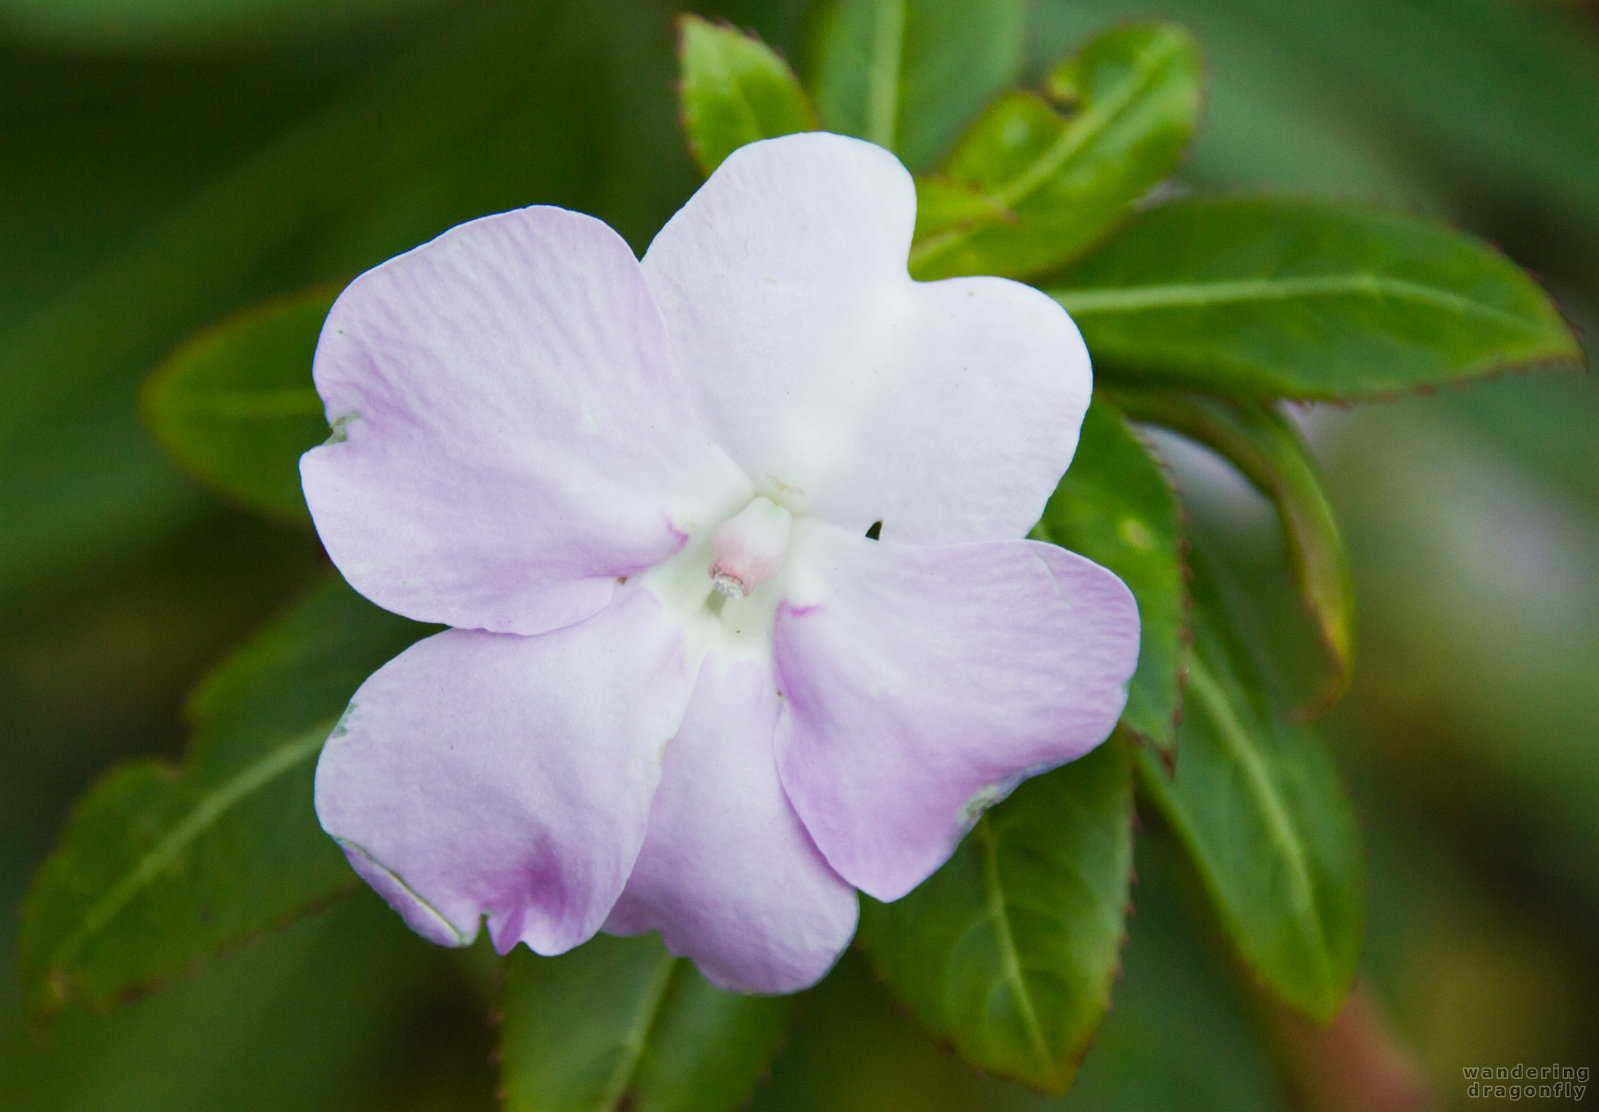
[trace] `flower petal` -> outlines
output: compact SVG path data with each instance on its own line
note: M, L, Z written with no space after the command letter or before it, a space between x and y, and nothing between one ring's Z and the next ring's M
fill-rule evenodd
M357 869L425 938L463 945L475 938L483 914L496 947L503 953L521 940L540 953L561 953L597 931L622 889L645 836L651 799L659 782L661 748L677 729L692 685L679 628L648 593L634 589L586 621L534 638L454 629L426 639L400 655L362 684L322 754L316 777L316 808L322 824L343 845Z
M1050 298L1025 285L995 277L914 283L905 270L916 210L912 178L890 153L863 141L810 132L751 144L733 153L657 236L642 264L698 407L762 493L798 512L810 512L860 533L879 520L885 538L926 544L1025 535L1070 461L1092 386L1087 352L1072 321Z
M872 541L824 524L809 523L797 531L790 559L797 564L793 592L775 616L775 657L785 702L777 733L778 765L787 794L826 858L845 879L880 900L897 900L943 863L981 812L1031 775L1080 756L1106 738L1118 719L1137 657L1139 629L1134 597L1116 576L1074 553L1028 540L925 547Z
M628 935L657 928L670 951L693 959L709 980L727 990L778 993L797 991L821 979L853 937L859 912L855 893L824 860L787 800L777 775L772 744L779 703L769 664L748 659L729 660L714 652L704 662L680 732L667 748L662 781L650 817L649 832L629 882L604 929Z
M313 372L336 436L302 457L303 488L320 536L335 564L355 588L383 607L416 619L503 632L538 633L579 620L605 605L617 578L651 566L678 549L699 518L747 497L748 482L711 440L670 363L660 317L630 248L603 222L558 208L534 207L474 220L361 276L337 300L322 331Z

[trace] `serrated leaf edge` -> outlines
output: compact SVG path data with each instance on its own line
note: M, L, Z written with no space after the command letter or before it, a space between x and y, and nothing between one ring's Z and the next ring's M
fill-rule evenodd
M223 783L219 789L208 795L136 861L133 867L84 913L79 926L52 950L44 966L46 977L58 974L149 884L191 843L240 801L319 752L334 723L330 720L273 749Z
M1216 721L1216 732L1244 772L1245 783L1261 807L1274 843L1284 851L1292 890L1291 905L1308 929L1317 961L1321 991L1316 1001L1307 1001L1290 994L1286 998L1324 1022L1332 1002L1338 1000L1340 982L1333 974L1330 949L1317 903L1305 849L1293 829L1287 807L1274 786L1261 757L1247 742L1247 733L1199 652L1194 652L1189 660L1188 691L1204 702ZM1219 886L1197 854L1192 858L1219 914L1235 928L1228 932L1241 956L1264 978L1265 974L1241 941L1246 934ZM1174 805L1169 787L1146 761L1141 761L1145 782L1161 806L1166 819L1183 832L1184 841L1196 843L1196 832L1181 808Z

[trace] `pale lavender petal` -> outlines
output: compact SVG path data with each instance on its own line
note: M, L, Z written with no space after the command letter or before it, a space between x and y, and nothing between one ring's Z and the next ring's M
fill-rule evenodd
M916 208L912 179L891 153L861 141L820 132L752 143L731 155L655 239L642 263L696 403L761 492L797 512L809 512L861 533L880 520L882 537L926 544L1024 535L1038 517L1073 453L1092 385L1088 355L1074 324L1054 301L1028 286L994 277L914 283L905 270Z
M1020 540L923 547L872 541L824 524L809 523L796 534L790 562L804 561L805 585L778 609L774 635L779 681L786 698L777 733L778 764L786 792L826 858L845 879L878 899L897 900L943 863L980 812L1026 777L1078 757L1105 739L1118 719L1137 657L1140 628L1133 596L1116 576L1080 556L1050 545Z
M313 373L336 438L302 457L303 486L319 535L345 579L379 605L416 619L504 632L537 633L581 619L606 604L617 578L650 567L677 550L702 517L747 499L748 482L712 441L670 362L660 317L630 248L601 221L557 208L533 207L474 220L357 278L335 303L322 332Z
M785 994L808 986L824 976L855 933L858 909L855 893L822 858L785 796L776 771L772 744L779 702L769 664L748 659L728 660L715 652L705 660L681 730L668 747L643 851L605 929L622 935L658 930L670 951L693 959L707 979L727 990Z
M322 824L344 847L357 869L421 935L445 944L466 944L476 937L481 915L501 953L521 940L540 953L561 953L596 932L622 890L646 833L650 802L659 781L661 749L678 728L692 685L680 628L647 592L631 590L582 623L533 637L452 629L417 643L364 682L321 756L316 779L316 808Z

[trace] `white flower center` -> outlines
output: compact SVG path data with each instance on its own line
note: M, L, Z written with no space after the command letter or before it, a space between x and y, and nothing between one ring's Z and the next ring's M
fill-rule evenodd
M792 523L790 511L759 495L737 515L721 523L711 537L711 551L714 558L709 570L714 589L730 599L743 599L757 586L771 578L782 566L786 554Z
M653 594L683 622L692 661L713 647L732 655L770 658L773 620L777 604L789 591L789 551L794 522L792 512L767 497L756 495L712 528L709 523L680 525L691 536L682 551L637 577L639 586Z

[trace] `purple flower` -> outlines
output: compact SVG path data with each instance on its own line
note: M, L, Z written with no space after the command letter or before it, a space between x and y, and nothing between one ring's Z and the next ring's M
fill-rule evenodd
M301 460L305 494L327 552L355 589L393 612L454 627L410 648L362 684L320 758L317 813L362 876L424 937L453 946L471 942L484 915L495 946L558 954L595 934L654 931L723 988L790 992L822 977L855 932L858 888L884 901L904 895L946 860L979 813L1026 777L1084 754L1115 726L1138 651L1137 608L1120 579L1074 553L1023 539L1071 458L1090 391L1089 358L1070 318L1044 294L988 276L917 284L905 272L915 213L913 180L890 153L859 140L812 132L739 149L656 237L642 263L603 222L555 207L533 207L472 221L357 278L332 308L315 357L315 380L337 434Z

